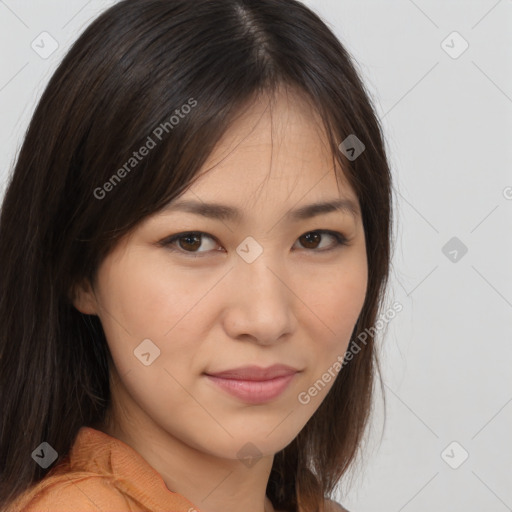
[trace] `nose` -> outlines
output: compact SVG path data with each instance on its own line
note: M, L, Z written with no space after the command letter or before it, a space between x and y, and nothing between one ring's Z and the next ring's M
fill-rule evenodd
M229 336L234 339L249 339L259 344L266 345L275 343L293 332L296 326L296 319L295 310L298 299L294 294L291 279L284 266L279 264L277 260L264 251L254 262L248 263L242 259L237 260L233 269L230 273L228 286L231 291L226 304L223 317L224 328Z

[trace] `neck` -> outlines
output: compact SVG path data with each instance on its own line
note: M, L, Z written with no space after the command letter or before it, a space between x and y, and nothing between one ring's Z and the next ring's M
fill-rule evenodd
M237 459L222 458L200 450L172 436L142 415L130 415L130 421L126 427L122 424L123 415L115 412L107 414L107 419L100 430L122 441L137 451L161 476L170 491L180 494L191 502L202 512L240 512L276 512L265 492L273 463L273 456L263 456L249 468Z

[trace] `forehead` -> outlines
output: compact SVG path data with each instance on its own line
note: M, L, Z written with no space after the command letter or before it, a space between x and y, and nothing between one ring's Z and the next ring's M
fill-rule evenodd
M239 203L241 208L255 205L254 201L271 204L309 203L337 197L350 199L357 204L357 198L341 170L337 168L338 180L333 165L333 157L321 118L314 108L299 92L281 89L273 98L262 96L252 100L234 119L200 170L197 178L188 190L182 194L181 199L194 200L210 200L225 204Z

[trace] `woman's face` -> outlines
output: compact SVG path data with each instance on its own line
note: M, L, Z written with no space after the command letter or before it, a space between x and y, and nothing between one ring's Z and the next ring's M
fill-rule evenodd
M148 217L101 263L94 293L84 291L74 303L84 313L99 315L115 365L116 388L112 390L114 406L125 412L123 429L140 428L149 436L158 431L205 453L226 458L274 454L290 443L313 415L332 386L364 302L367 285L367 264L364 231L357 197L345 181L338 189L326 140L318 117L298 96L280 95L270 118L267 101L258 100L235 121L202 170L215 166L169 206L186 200L196 205L188 211L177 207ZM265 368L277 364L287 365L297 371L291 377L264 383L231 383L242 392L236 396L218 383L230 384L227 379L215 381L206 375L249 365ZM333 202L342 199L352 201L357 211L308 208L311 204ZM286 381L288 385L276 395L276 387ZM347 238L347 245L338 243L336 235ZM211 204L224 205L226 209L206 208ZM182 233L182 237L170 242L171 236ZM237 211L237 217L227 215L227 211Z

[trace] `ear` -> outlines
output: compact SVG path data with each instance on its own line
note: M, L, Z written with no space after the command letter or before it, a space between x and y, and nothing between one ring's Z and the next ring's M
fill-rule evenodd
M84 314L93 315L97 315L97 302L93 292L89 280L83 280L83 281L75 285L71 293L71 301L74 307L79 311Z

